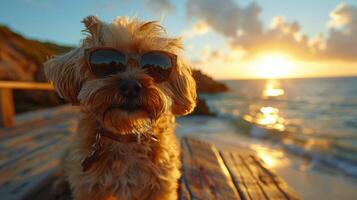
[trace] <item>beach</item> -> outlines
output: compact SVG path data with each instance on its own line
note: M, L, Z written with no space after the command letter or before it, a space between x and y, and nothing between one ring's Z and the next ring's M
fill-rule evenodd
M338 171L326 167L305 158L294 155L286 151L281 145L261 139L249 137L240 131L231 121L215 117L193 116L183 117L177 119L178 126L177 131L178 137L186 136L190 136L213 143L220 148L228 148L232 150L244 147L256 152L259 157L273 170L283 177L286 182L297 191L299 195L305 199L350 199L354 196L357 196L357 179L350 178Z

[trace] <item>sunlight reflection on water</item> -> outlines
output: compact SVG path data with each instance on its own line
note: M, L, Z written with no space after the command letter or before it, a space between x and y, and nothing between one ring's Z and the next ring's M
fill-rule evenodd
M279 115L279 109L275 107L268 105L261 106L252 108L249 114L244 115L243 117L246 121L260 125L266 128L273 129L280 131L284 131L286 130L284 118ZM276 98L276 97L284 95L284 89L281 88L279 82L276 80L269 80L266 84L265 88L263 91L263 95L264 99L271 98Z
M258 145L255 144L250 146L257 154L266 164L269 168L275 168L280 167L287 164L288 159L285 159L285 155L283 151L278 149L273 149Z
M267 83L263 92L263 97L266 99L273 97L276 97L284 95L285 92L284 89L281 88L279 82L276 80L268 80Z
M284 120L283 118L279 116L279 111L277 108L271 107L261 107L259 111L255 113L251 113L250 115L245 115L244 118L245 120L256 124L261 125L267 128L271 128L283 131L285 130Z

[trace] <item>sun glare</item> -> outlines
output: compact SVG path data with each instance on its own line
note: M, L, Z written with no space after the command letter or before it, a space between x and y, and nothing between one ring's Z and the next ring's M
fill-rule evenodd
M253 66L256 71L256 75L261 78L280 78L293 76L293 73L297 63L286 55L280 53L276 53L274 54L265 54L259 57L254 61Z

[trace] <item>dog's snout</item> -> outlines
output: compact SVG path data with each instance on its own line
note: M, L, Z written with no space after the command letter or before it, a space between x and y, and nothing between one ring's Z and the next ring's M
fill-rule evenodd
M142 90L142 86L138 81L134 80L121 80L119 84L119 88L122 95L126 98L133 99L138 97L141 90Z

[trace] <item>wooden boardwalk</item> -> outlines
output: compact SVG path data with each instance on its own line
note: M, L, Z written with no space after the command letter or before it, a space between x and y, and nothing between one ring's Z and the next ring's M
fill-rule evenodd
M9 200L32 199L54 199L50 191L50 186L55 177L60 156L68 141L70 135L75 133L78 116L78 111L70 106L64 106L55 108L43 110L17 116L17 125L11 128L0 128L0 199ZM182 171L181 186L179 190L180 198L188 200L195 199L209 200L218 199L226 200L235 199L242 199L246 200L255 199L300 199L296 193L279 177L266 166L255 154L246 153L250 151L232 151L217 149L214 145L191 138L181 138L183 170ZM70 199L70 195L66 194L59 199Z

